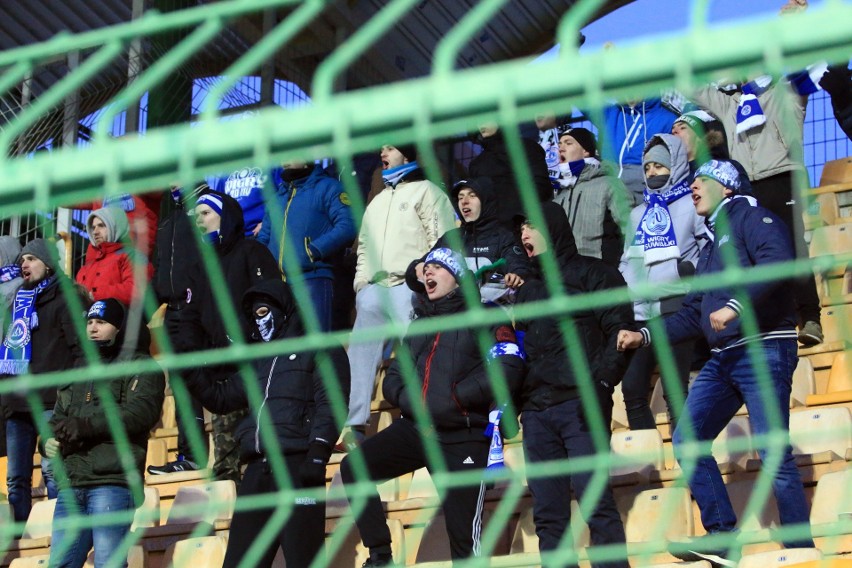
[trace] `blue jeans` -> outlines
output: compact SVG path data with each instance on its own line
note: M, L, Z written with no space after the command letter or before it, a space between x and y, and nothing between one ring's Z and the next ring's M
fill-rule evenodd
M96 568L105 566L120 544L123 538L129 533L134 505L131 493L127 487L111 485L65 489L60 492L55 508L49 564L53 568L82 568L92 546L95 554L94 563ZM84 517L93 517L118 511L128 511L126 517L106 526L86 527L59 527L59 522L71 518L76 521L75 525L84 525L92 522ZM127 566L125 553L119 563L113 562L111 566Z
M32 506L32 477L38 432L32 417L29 413L15 413L6 421L6 439L8 460L7 473L8 502L12 505L15 522L26 522ZM47 491L48 498L54 498L58 495L50 461L46 458L42 458L41 464L42 472ZM43 417L46 422L53 414L53 409L44 411Z
M333 280L328 278L313 278L304 280L310 296L312 305L318 319L320 331L327 332L331 330L332 324L333 284Z
M524 410L522 415L523 431L523 444L526 459L531 463L562 461L595 454L595 447L585 419L581 399L572 399L543 410ZM556 549L569 526L571 517L570 492L572 484L578 500L582 506L591 494L585 494L594 472L588 471L545 478L529 478L528 484L533 500L534 522L541 552ZM587 521L592 545L624 544L625 540L624 527L607 479ZM627 561L593 562L595 567L627 568Z
M710 442L716 438L744 403L747 407L751 428L754 436L781 431L787 434L789 426L789 401L793 374L798 360L795 339L771 340L714 353L691 385L685 404L684 414L673 435L673 442L675 454L689 481L691 492L699 507L703 524L708 533L735 531L737 519L718 467L709 450L696 459L688 457L685 446L693 438L687 433L692 425L696 441ZM814 547L808 528L809 512L800 476L788 441L781 447L761 447L758 451L766 473L773 475L773 490L778 506L780 520L783 525L803 524L801 538L784 541L786 547ZM757 371L764 365L768 373L768 381L762 379ZM780 451L780 460L777 469L769 470L768 462L778 461ZM751 349L760 354L752 363Z

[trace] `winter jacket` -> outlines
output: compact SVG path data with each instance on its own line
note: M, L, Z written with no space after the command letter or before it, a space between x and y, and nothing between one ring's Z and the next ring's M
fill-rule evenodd
M771 279L766 281L732 289L722 288L689 294L678 312L664 319L670 342L674 343L704 335L713 350L725 349L755 338L744 338L739 317L718 333L711 328L709 315L727 305L739 313L748 301L756 318L759 338L796 338L793 288L787 280ZM714 228L715 238L702 252L697 269L697 277L712 278L711 274L723 270L726 259L736 258L740 267L746 268L793 260L794 252L788 230L780 219L768 210L758 206L752 206L746 198L738 198L729 201L721 206ZM724 249L734 248L732 253Z
M85 263L77 273L76 281L90 292L93 300L113 298L126 305L130 305L134 298L141 298L144 287L153 274L153 268L142 255L124 246L124 240L128 237L129 229L127 218L123 211L112 208L104 208L93 211L89 216L87 225L90 241L87 251ZM95 246L92 236L92 221L94 217L100 218L109 229L110 241ZM145 263L146 282L136 283L134 275L135 263Z
M498 131L494 135L480 140L483 151L469 163L468 178L487 177L491 179L498 199L498 220L506 229L513 230L513 216L524 214L520 192L506 143L502 133ZM532 175L533 185L532 189L540 203L553 199L553 187L550 180L544 151L535 140L521 138L522 145L528 166Z
M256 241L245 238L242 211L237 201L227 195L216 193L224 201L218 240L213 245L224 279L225 290L239 319L238 323L245 338L250 332L250 328L238 308L245 292L254 285L265 280L281 280L281 274L275 261L268 249ZM189 277L189 289L192 299L187 305L187 325L197 329L190 335L204 337L202 345L195 346L196 349L227 346L235 339L230 337L222 318L223 314L213 293L210 278L204 265L200 264Z
M736 134L736 122L737 109L742 92L724 92L710 86L699 89L692 95L695 102L718 117L728 134L728 141L731 157L742 164L752 182L783 173L803 169L803 165L793 157L803 146L803 129L806 99L796 94L788 86L776 82L757 97L767 122L740 135Z
M622 251L623 241L620 227L626 216L621 214L618 200L620 196L627 200L627 191L622 182L612 174L611 167L607 164L586 163L573 187L560 189L554 199L566 212L576 241L579 254L604 260L608 264L616 267Z
M161 203L161 191L139 195L121 194L108 198L74 206L75 209L94 210L106 207L118 207L126 213L129 226L129 237L131 241L141 254L147 258L151 258L157 238L159 211Z
M496 401L487 370L488 365L500 363L509 394L516 391L523 375L524 367L513 329L507 325L501 325L491 330L490 338L494 343L487 358L483 356L475 329L457 328L428 335L408 336L403 340L406 348L396 352L409 352L417 373L414 379L418 390L412 391L406 387L399 358L393 359L383 382L383 394L391 404L400 408L403 419L414 421L414 407L417 397L424 404L440 440L449 443L483 439L484 430L488 423L489 410L494 407ZM433 302L424 297L415 309L417 317L433 317L458 313L464 310L465 304L462 294L457 290Z
M647 206L643 203L632 210L619 270L630 288L652 282L656 293L653 298L637 299L634 303L634 315L637 321L646 321L656 316L677 311L688 288L680 278L694 274L701 248L707 240L706 229L703 218L696 213L689 192L668 205L668 210L673 224L680 257L646 265L641 251L631 245ZM663 194L689 177L689 165L685 147L678 137L668 134L654 135L650 144L661 143L667 146L671 155L670 179L663 187L654 191Z
M165 375L160 371L148 373L133 373L97 384L92 380L70 384L59 389L54 413L49 422L52 430L63 419L71 417L86 419L82 446L66 456L63 448L63 461L71 487L86 487L106 485L128 486L135 484L132 475L123 461L125 457L120 444L121 438L111 431L108 418L108 406L114 403L118 420L129 443L137 484L142 482L150 432L161 416L165 390ZM122 352L124 329L120 332L113 347L103 351L101 356L104 364L132 361L149 361L150 338L143 323L138 342L130 352ZM103 399L103 388L112 396Z
M644 147L653 135L660 133L670 133L677 116L663 104L659 98L638 102L632 106L625 104L615 104L604 108L604 139L609 142L603 146L603 155L606 160L613 162L619 166L618 177L622 165L641 165Z
M571 361L573 353L565 348L566 342L560 328L560 318L543 317L535 320L518 321L515 326L524 333L523 343L529 369L521 390L522 410L543 410L565 401L579 397L575 367L580 361ZM576 324L577 338L582 343L579 347L588 365L594 386L606 396L611 396L611 389L621 381L629 362L629 355L616 350L617 333L622 329L632 329L634 322L630 305L615 305L584 309L571 315L571 320ZM578 254L574 238L564 210L553 202L542 205L545 223L553 241L553 247L543 254L553 255L560 272L567 303L571 296L623 287L625 283L618 271L600 260ZM519 289L517 303L528 303L550 299L550 295L546 284L541 278L528 281ZM574 339L569 337L569 343L573 345Z
M446 231L454 227L453 209L447 196L438 186L423 178L422 171L418 169L413 171L394 187L387 186L370 202L365 211L358 239L356 271L353 287L356 293L367 284L376 283L388 287L396 286L404 282L406 270L412 259L419 258L429 251Z
M32 355L29 366L29 372L34 375L62 371L85 366L86 360L80 342L85 336L78 336L73 319L80 319L85 313L73 314L62 292L59 280L64 275L52 276L53 281L37 295L35 305L38 318L38 327L31 330ZM23 393L10 392L2 394L2 405L7 413L30 413L30 407ZM43 387L37 391L46 409L52 408L56 400L56 387ZM87 300L81 298L83 305L87 305ZM73 287L73 283L67 282L69 286Z
M283 352L278 356L258 359L253 362L262 398L261 404L253 409L235 430L235 437L240 442L241 461L246 462L265 456L269 450L264 445L258 425L268 419L272 425L278 446L272 450L288 454L306 452L310 444L319 444L326 448L329 456L343 426L335 421L328 393L328 386L334 386L344 406L349 400L350 370L347 355L342 347L335 347L323 352ZM186 385L202 404L213 412L226 413L250 407L242 376L234 374L223 380L212 380L196 374L186 380ZM280 279L262 281L248 290L243 297L241 314L248 319L253 317L251 310L253 300L260 296L277 305L287 316L288 325L279 338L283 339L299 337L303 332L295 300L288 286ZM328 357L335 376L324 376L321 368L323 357Z
M265 205L263 191L268 180L272 175L274 186L276 172L280 175L280 168L274 168L267 174L262 168L250 166L238 169L225 176L217 177L211 184L211 188L220 193L227 194L236 200L243 211L245 227L245 236L252 237L258 224L265 219Z
M308 176L289 183L281 183L277 193L283 225L276 225L271 221L270 211L266 212L257 240L267 246L284 274L298 266L305 279L322 278L333 279L333 261L355 238L357 233L349 199L339 181L326 173L318 164ZM289 243L289 251L284 247L285 240ZM288 254L295 255L292 260L287 258Z
M497 199L490 181L487 177L463 182L458 182L451 193L450 198L457 215L462 221L460 228L452 229L439 238L432 249L443 248L454 249L453 244L456 240L462 244L468 267L475 272L502 259L506 263L493 271L488 271L481 275L481 281L488 281L488 276L494 273L503 274L514 273L525 278L530 272L529 262L518 237L500 225L497 219ZM458 195L462 188L469 188L474 190L481 203L481 212L477 221L465 222L459 208ZM416 283L416 266L425 260L428 253L422 257L412 261L406 273L406 280L410 288L421 291Z
M190 285L190 275L200 270L200 254L197 247L196 228L189 214L189 196L185 196L181 202L177 203L168 194L164 199L157 232L153 283L158 303L169 303L171 309L183 309L189 297Z

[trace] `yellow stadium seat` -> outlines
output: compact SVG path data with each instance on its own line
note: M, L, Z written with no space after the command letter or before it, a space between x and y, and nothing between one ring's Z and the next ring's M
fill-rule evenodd
M160 501L159 492L156 488L148 487L144 487L144 500L141 506L136 509L130 531L142 528L158 526L160 523Z
M206 537L189 538L178 541L167 548L164 559L164 566L171 568L221 568L224 559L228 541L222 536L208 536Z
M744 555L740 560L737 568L778 568L790 566L805 562L821 560L823 556L820 550L813 548L795 548L791 549L784 549Z
M852 485L852 470L848 465L844 470L835 472L825 473L820 477L813 496L810 517L816 545L827 554L847 554L852 553L852 531L844 532L839 522L849 520L852 516L852 493L849 489Z
M664 468L663 440L657 429L650 430L622 431L613 433L610 441L613 462L609 471L615 485L618 481L638 483L649 480L652 472L659 471Z
M56 499L47 500L34 502L29 516L26 522L24 530L21 538L10 542L7 547L8 551L17 550L29 550L48 547L50 543L52 527L53 515L56 504Z
M629 507L625 524L625 532L628 543L650 542L665 539L671 541L683 540L694 535L694 523L691 498L687 489L682 487L664 487L664 488L644 490L635 494Z
M852 414L848 408L842 407L825 407L821 408L811 408L790 413L790 441L799 464L825 463L836 460L845 460L846 451L852 446Z
M9 568L48 568L49 564L49 554L47 555L40 555L16 558L9 564Z
M182 486L178 490L168 515L167 525L206 523L218 528L223 525L226 529L233 515L236 498L236 484L230 480L219 480L197 485Z
M813 365L808 357L801 357L799 360L793 376L790 404L790 408L802 407L807 405L807 398L811 395L816 392L816 382Z
M814 406L826 404L837 404L852 401L852 356L850 356L848 350L837 354L834 359L829 375L825 394L813 394L808 396L806 400L808 406Z

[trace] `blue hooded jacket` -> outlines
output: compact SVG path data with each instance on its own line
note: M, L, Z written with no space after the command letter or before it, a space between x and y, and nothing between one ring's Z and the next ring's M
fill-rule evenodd
M608 142L603 148L602 155L604 159L619 165L641 165L644 146L656 134L664 133L669 134L677 117L675 113L665 107L660 99L650 99L645 101L640 101L633 107L617 104L606 107L603 111L605 122L605 138Z
M290 248L289 254L294 254L305 279L322 278L333 279L332 258L355 240L357 233L348 195L344 192L342 184L317 165L308 176L289 183L277 184L277 196L279 211L283 218L283 225L277 225L274 229L270 214L270 207L267 208L257 240L269 248L285 275L293 268L292 260L285 259L285 248L282 243L285 237Z
M712 350L721 350L753 340L795 338L795 317L792 287L788 281L774 279L731 289L725 288L693 292L688 295L679 311L665 319L669 340L672 344L704 334ZM724 270L726 258L732 257L744 268L794 260L794 253L788 230L782 221L767 209L752 205L746 198L738 198L723 204L714 227L715 237L713 243L704 247L698 261L696 276L703 277ZM741 328L742 320L738 317L723 330L718 333L711 328L709 315L726 306L740 313L746 301L750 303L757 321L757 335L745 336Z

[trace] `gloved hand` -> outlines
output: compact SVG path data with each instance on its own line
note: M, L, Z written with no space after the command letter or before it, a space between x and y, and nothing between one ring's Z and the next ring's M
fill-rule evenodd
M50 438L44 443L45 456L49 459L53 459L60 453L61 449L61 444L54 438Z
M331 454L332 448L324 444L317 442L312 442L309 447L305 460L300 467L299 472L299 476L303 487L308 488L324 486L325 482L326 469L326 465Z
M66 417L58 420L54 428L56 440L61 444L64 453L71 453L82 446L84 441L89 437L92 429L90 418L80 417Z

